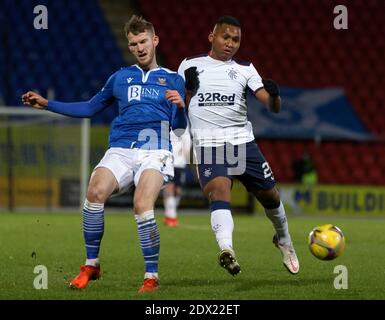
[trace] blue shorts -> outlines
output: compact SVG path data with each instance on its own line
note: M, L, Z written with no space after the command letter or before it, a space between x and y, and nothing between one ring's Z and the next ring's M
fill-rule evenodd
M269 165L262 154L257 144L253 141L245 144L237 145L226 144L225 146L217 147L196 147L197 164L199 179L202 189L211 180L219 176L223 176L232 179L236 178L245 186L248 191L259 189L267 190L272 189L275 185L274 177Z

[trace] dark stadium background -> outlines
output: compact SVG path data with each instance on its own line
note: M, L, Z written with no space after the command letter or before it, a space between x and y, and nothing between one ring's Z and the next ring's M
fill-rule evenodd
M283 93L298 88L302 94L308 90L339 89L347 105L348 113L333 111L337 103L331 104L326 117L321 114L315 126L332 118L336 125L356 123L351 129L364 132L364 136L359 138L353 134L341 137L338 133L318 134L316 130L301 130L304 123L286 122L288 128L298 126L296 131L275 131L268 127L276 121L271 117L268 123L254 124L257 141L274 171L276 180L280 183L294 183L293 162L306 151L314 161L320 185L385 186L385 123L383 97L385 63L383 57L385 43L382 39L385 27L382 21L385 3L379 0L361 1L274 0L212 1L181 1L175 0L151 1L63 0L57 1L41 0L0 0L0 103L5 106L21 106L20 95L27 90L33 89L62 101L76 101L88 99L101 88L110 74L122 66L132 63L123 33L123 25L133 13L140 14L153 22L161 41L158 50L158 59L161 65L176 70L183 57L209 52L207 36L218 17L226 14L235 16L242 22L242 45L237 56L241 59L252 61L261 75L266 78L272 78L280 84ZM48 30L37 30L32 27L36 15L32 11L36 5L45 5L48 9ZM336 15L333 11L336 5L346 5L348 12L348 30L337 30L332 26ZM108 126L116 114L116 108L109 108L91 118L93 127ZM91 150L91 169L97 162L104 151L101 147ZM188 182L197 189L194 172L188 169ZM2 143L3 157L9 148ZM250 114L257 108L251 101ZM306 110L306 105L298 104L297 108ZM251 119L260 119L259 115L251 115ZM205 205L205 201L201 199L198 206Z

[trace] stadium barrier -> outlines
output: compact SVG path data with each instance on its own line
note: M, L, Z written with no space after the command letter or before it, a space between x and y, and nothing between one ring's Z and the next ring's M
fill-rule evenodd
M78 206L82 204L79 199L84 198L89 176L90 154L90 123L89 119L76 119L62 116L51 112L29 108L15 107L0 107L0 208L8 210L35 208L43 208L50 209L60 207L62 194L67 192L63 187L63 181L72 181L76 183L77 200L73 205Z
M285 206L287 213L295 215L305 214L308 215L315 214L338 215L369 216L376 216L385 215L385 187L370 186L340 185L317 185L311 186L291 184L281 184L279 188L282 200ZM254 212L263 212L263 208L256 202Z

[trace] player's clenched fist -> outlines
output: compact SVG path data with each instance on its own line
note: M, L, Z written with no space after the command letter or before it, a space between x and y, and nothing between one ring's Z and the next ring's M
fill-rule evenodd
M278 97L279 95L280 94L278 85L272 80L270 79L262 79L262 82L266 91L268 92L270 96L274 97Z
M185 106L185 104L183 98L182 98L177 90L166 90L165 95L166 99L173 103L177 105L178 108L184 108Z
M22 95L22 100L23 104L27 105L31 105L34 108L41 109L45 109L48 105L48 100L44 98L40 95L34 92L30 91L28 91L28 92Z
M200 84L199 78L199 74L197 70L197 67L193 66L195 67L191 67L185 70L184 74L185 74L185 89L191 92L191 96L194 96L199 88Z

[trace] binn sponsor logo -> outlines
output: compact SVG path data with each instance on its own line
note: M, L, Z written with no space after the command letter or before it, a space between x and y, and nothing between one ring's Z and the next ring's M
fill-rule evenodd
M235 95L236 94L228 95L223 95L219 93L199 93L198 96L198 106L202 107L213 106L227 106L234 105Z
M151 88L145 88L139 85L133 85L128 87L128 103L132 100L136 100L141 101L141 99L145 97L148 98L152 99L156 99L158 98L160 94L159 90L158 90Z

